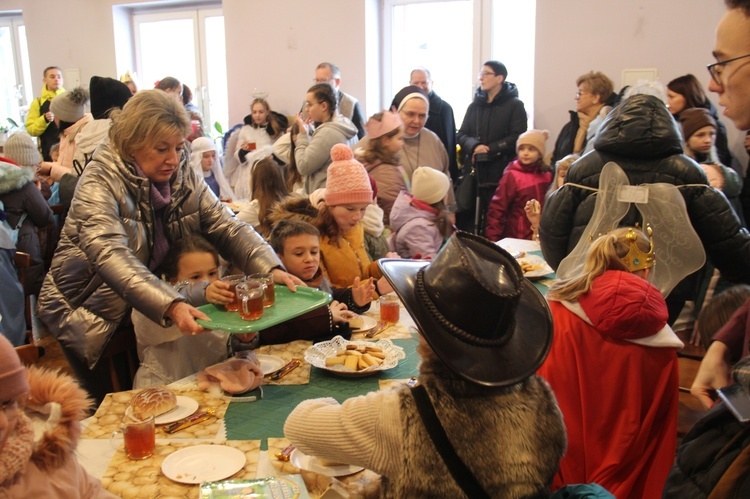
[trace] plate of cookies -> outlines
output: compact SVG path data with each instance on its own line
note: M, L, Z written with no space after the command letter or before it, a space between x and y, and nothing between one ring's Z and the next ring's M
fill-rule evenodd
M524 277L531 279L534 278L540 278L548 275L554 273L554 271L541 256L531 254L527 254L524 256L517 259L517 261L521 267Z
M305 354L305 361L318 368L326 370L335 374L347 377L353 377L368 376L395 367L399 361L405 358L405 354L402 348L395 345L388 339L382 339L374 342L366 341L349 341L340 336L336 336L330 340L318 343L308 348Z

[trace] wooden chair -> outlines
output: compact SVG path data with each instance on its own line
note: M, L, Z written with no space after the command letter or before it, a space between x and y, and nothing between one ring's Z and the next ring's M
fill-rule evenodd
M17 251L14 255L14 261L17 271L19 280L24 290L24 294L26 334L26 338L27 344L16 348L16 351L24 364L32 364L38 361L44 354L44 349L35 344L32 331L32 315L30 295L27 291L26 278L26 271L31 265L31 256L27 253Z

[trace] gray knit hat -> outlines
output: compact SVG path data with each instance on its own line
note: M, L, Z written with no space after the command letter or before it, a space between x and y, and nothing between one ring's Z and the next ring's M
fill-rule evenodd
M6 140L3 151L3 155L7 158L17 163L22 166L37 166L41 161L41 156L35 142L27 132L23 131L17 131Z
M50 111L61 121L69 123L74 123L81 119L85 113L85 106L89 100L89 93L84 87L77 87L71 91L67 91L60 94L53 98L50 105Z

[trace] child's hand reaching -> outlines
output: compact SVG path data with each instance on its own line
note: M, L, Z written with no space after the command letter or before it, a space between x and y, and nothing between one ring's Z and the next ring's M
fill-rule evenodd
M220 280L216 280L208 285L205 292L205 296L208 303L224 305L234 300L235 296L230 289L230 284Z
M529 221L531 223L532 229L538 229L540 221L541 215L541 205L537 200L533 199L528 201L524 207L524 210Z
M331 312L334 323L348 322L355 314L347 309L347 306L343 303L334 300L330 303L329 308Z
M372 301L373 292L375 291L375 287L372 277L366 280L361 282L359 277L356 276L352 287L352 296L353 300L358 306L362 306L366 305Z

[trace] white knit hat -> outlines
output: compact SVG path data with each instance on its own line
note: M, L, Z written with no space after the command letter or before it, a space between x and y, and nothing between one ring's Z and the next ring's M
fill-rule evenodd
M22 166L37 166L41 161L41 157L39 151L35 142L27 132L23 131L17 131L8 138L3 149L3 155L7 158L17 163Z
M414 171L412 178L412 187L411 192L415 199L430 205L434 204L444 199L450 187L450 180L445 174L429 166L421 166Z
M50 104L50 111L61 121L69 123L75 123L83 117L85 113L85 107L89 100L89 93L84 87L76 87L75 89L61 93L53 98Z

